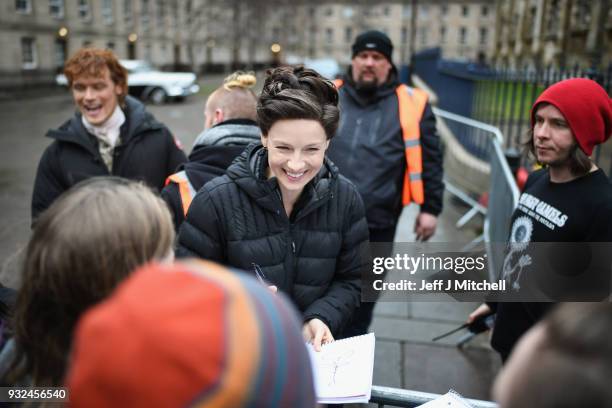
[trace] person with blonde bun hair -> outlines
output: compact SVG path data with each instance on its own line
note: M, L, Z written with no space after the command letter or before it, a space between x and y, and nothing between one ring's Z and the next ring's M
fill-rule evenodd
M224 83L220 86L208 97L204 111L205 122L203 131L196 139L188 162L180 166L175 174L169 176L161 195L167 203L172 213L175 227L177 231L184 219L192 199L196 192L207 182L218 176L222 175L235 157L239 155L249 143L259 142L260 131L255 121L257 98L251 89L256 83L256 78L253 72L236 71L225 78Z

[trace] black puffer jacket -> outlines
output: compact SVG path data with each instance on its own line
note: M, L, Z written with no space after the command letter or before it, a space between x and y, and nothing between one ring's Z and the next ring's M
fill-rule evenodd
M194 199L179 234L177 256L195 256L213 260L252 272L252 262L260 265L268 280L290 296L303 315L304 321L317 317L326 323L335 336L343 326L349 319L360 298L359 280L362 268L369 265L368 231L362 201L353 184L338 173L334 165L327 160L319 173L305 188L289 219L285 212L276 178L266 179L267 155L261 145L250 145L228 169L227 174L204 185Z
M46 135L55 140L48 146L40 160L35 181L32 202L32 217L33 223L40 213L50 206L59 195L80 181L95 176L104 176L113 175L142 181L159 191L163 188L166 177L173 173L178 166L187 160L185 154L176 144L169 130L146 111L144 105L135 99L127 96L125 112L126 120L120 130L120 144L115 147L112 174L108 171L99 152L97 138L86 131L82 123L81 114L77 113L57 130L50 130Z

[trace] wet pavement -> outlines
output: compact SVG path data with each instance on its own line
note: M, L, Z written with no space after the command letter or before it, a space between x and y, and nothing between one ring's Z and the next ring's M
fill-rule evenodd
M377 336L374 384L440 393L452 388L468 397L488 400L490 384L499 367L497 355L488 347L486 335L482 335L461 351L453 345L460 335L435 343L431 341L433 337L451 329L464 321L467 314L477 305L468 303L388 302L384 298L375 308L375 319L371 328ZM2 140L3 147L0 151L0 282L13 288L19 285L18 270L20 258L30 234L30 204L33 184L38 160L51 140L43 136L50 127L57 127L70 117L74 108L68 91L44 97L0 101L0 121L3 125ZM203 127L203 110L205 95L201 93L182 102L147 107L159 120L165 123L182 143L186 151L190 151L192 142ZM441 242L467 242L475 236L474 230L456 231L454 224L466 209L456 207L447 197L446 204L435 239ZM416 208L408 208L402 216L396 241L410 242L413 238L411 233ZM219 77L209 79L203 88L210 89L212 84L221 81Z

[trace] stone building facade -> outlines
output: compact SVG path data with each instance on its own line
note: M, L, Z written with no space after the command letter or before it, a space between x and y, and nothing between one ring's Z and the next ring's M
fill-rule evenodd
M503 66L517 67L573 66L577 64L583 67L595 65L606 66L612 62L612 3L608 0L497 0L496 7L498 11L495 25L498 29L495 41L495 51L492 57L497 64Z
M394 61L399 64L408 62L411 51L440 46L444 57L467 60L486 59L495 54L495 39L496 5L484 0L445 0L419 1L414 11L410 0L392 2L359 0L342 2L283 0L8 0L0 2L0 88L34 86L52 83L54 74L61 71L65 59L82 46L111 47L120 58L146 59L159 67L188 67L196 71L213 68L224 69L242 65L261 66L294 58L333 58L343 65L350 62L350 46L356 34L367 29L378 29L388 33L395 45Z

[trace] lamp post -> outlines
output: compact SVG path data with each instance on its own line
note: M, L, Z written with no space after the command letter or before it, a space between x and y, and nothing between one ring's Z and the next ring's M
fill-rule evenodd
M136 42L138 39L138 35L134 32L133 32L128 35L128 59L136 59Z
M276 67L280 65L280 54L282 50L282 49L281 45L277 43L273 43L270 47L270 50L272 54L272 62L271 66Z

